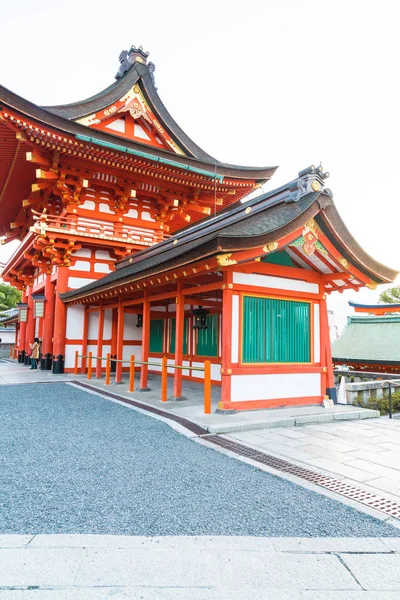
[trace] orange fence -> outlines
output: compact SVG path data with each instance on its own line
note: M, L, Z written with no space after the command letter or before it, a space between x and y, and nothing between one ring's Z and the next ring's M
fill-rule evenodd
M10 346L9 353L9 358L12 358L17 359L18 357L18 348L15 346Z
M136 365L142 365L161 367L161 402L167 401L168 395L168 369L172 368L176 369L196 371L200 371L204 372L204 414L211 414L211 364L209 360L204 361L204 367L192 367L170 364L169 365L166 357L162 358L161 363L152 362L136 361L135 356L131 354L129 361L125 360L112 359L110 352L104 357L93 356L92 351L85 355L80 355L77 350L75 353L74 374L77 375L79 371L79 358L84 359L88 359L87 368L87 378L92 380L93 366L93 360L101 361L105 361L105 384L110 385L111 369L111 361L129 365L129 383L128 392L135 392L135 383L134 378Z

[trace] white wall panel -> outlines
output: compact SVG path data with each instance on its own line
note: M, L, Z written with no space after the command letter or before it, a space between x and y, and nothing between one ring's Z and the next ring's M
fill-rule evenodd
M141 361L142 359L142 346L130 345L129 346L125 345L123 348L123 359L125 360L129 360L131 355L135 355L135 360ZM123 366L127 366L129 365L125 365Z
M97 339L98 333L98 323L99 313L97 312L88 312L89 318L88 339Z
M315 304L314 307L314 362L320 362L320 308L319 304Z
M110 260L110 255L109 251L101 250L96 250L95 253L95 257L96 259L105 260Z
M75 353L77 350L79 354L82 354L82 345L76 344L72 344L74 345L66 345L65 352L65 358L64 367L67 368L73 368L75 364ZM82 358L78 358L78 364L80 368Z
M104 320L103 335L103 339L111 339L112 333L112 310L113 309L109 308L104 311Z
M312 283L304 281L275 276L235 272L233 275L233 282L244 285L270 288L311 293L319 293L319 285L316 283Z
M232 375L231 380L231 395L232 401L257 400L264 400L284 398L291 398L315 396L321 396L321 377L320 373L294 373L292 374L264 374L242 375Z
M71 306L67 307L66 332L66 339L83 339L83 333L84 311L85 307L82 305L78 305L76 306ZM95 336L97 338L97 331Z
M107 273L111 272L111 270L107 263L95 263L94 267L94 271L100 273Z
M93 279L85 278L72 277L69 277L68 282L68 286L73 289L76 289L93 282L97 280Z
M231 355L231 363L238 363L239 359L239 295L235 294L232 297L232 332Z
M136 326L137 320L137 314L133 313L125 313L124 318L124 340L142 340L142 328Z
M91 263L88 261L77 260L74 265L70 266L69 269L71 271L75 270L80 271L90 271Z

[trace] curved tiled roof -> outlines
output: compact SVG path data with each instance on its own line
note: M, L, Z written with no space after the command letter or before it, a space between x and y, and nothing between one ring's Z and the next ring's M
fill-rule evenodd
M400 364L400 316L392 315L386 315L382 316L354 316L348 317L348 322L342 334L337 340L332 343L332 357L335 362L360 362L371 363Z

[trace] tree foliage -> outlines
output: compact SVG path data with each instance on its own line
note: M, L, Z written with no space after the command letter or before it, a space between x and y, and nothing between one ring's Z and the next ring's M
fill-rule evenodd
M380 302L389 303L400 303L400 286L396 286L386 290L380 294L379 299Z
M4 284L0 284L0 312L16 307L17 303L21 301L21 292L15 288L9 285Z

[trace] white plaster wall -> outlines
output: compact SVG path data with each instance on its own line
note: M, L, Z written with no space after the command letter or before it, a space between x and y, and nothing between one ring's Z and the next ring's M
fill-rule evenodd
M65 360L64 367L67 368L73 368L75 363L75 353L77 350L79 354L82 354L82 345L76 344L72 344L74 345L66 345L65 350ZM80 368L82 358L78 358L78 364Z
M211 379L217 381L221 381L221 375L220 371L221 367L220 364L211 364ZM204 372L202 371L193 371L192 374L193 377L203 380L204 378ZM204 363L200 363L194 362L192 364L193 367L204 367Z
M38 337L39 335L39 324L40 320L41 319L37 318L35 320L35 328L34 337ZM1 334L1 329L0 332L0 337L2 337Z
M88 210L95 210L95 202L90 200L85 200L85 202L84 203L80 205L80 208Z
M89 320L88 335L88 339L97 339L98 331L98 322L99 314L96 310L96 312L88 312Z
M83 286L93 282L97 280L93 279L87 278L69 277L68 282L68 286L73 289L76 289Z
M320 308L319 304L315 304L314 307L314 362L320 362Z
M91 266L89 261L77 260L74 265L70 266L69 269L71 270L86 271L90 271L90 268Z
M103 335L103 339L111 339L112 331L112 310L111 308L104 310L104 322Z
M128 345L124 345L123 350L123 360L130 360L130 356L133 355L135 356L135 360L141 361L142 359L142 346L132 345L126 346ZM129 365L125 365L123 366L127 366Z
M264 374L242 375L232 375L231 380L231 397L233 402L237 401L252 400L267 400L271 399L321 396L321 373L297 373L289 374Z
M95 254L95 258L97 259L104 260L110 260L110 254L108 251L102 250L96 250Z
M286 278L267 275L251 274L236 272L233 275L233 283L260 287L273 288L285 290L314 293L319 293L319 285L316 283L312 283L304 281Z
M239 363L239 295L234 294L232 297L232 333L231 356L231 363Z
M136 327L137 319L137 314L133 313L125 313L124 318L124 340L142 340L142 328Z
M82 249L75 251L73 254L74 257L78 257L89 258L91 257L91 250L87 248L82 248Z
M84 305L78 305L76 306L71 306L67 308L66 331L66 339L82 339L83 337Z

